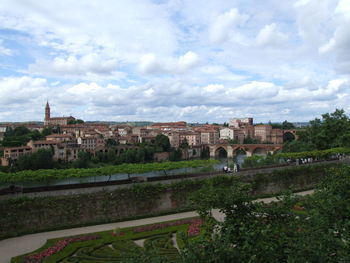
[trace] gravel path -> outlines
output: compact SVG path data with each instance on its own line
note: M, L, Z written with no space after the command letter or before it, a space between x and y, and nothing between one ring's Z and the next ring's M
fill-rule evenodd
M45 244L46 240L49 239L82 234L104 231L111 230L116 227L123 228L155 223L191 217L198 216L197 212L191 211L192 212L187 212L155 217L141 219L107 224L76 228L32 234L3 240L0 241L0 257L1 263L9 263L12 257L27 253L37 249ZM224 214L220 212L215 208L212 213L215 218L221 222L224 218ZM271 198L265 198L255 200L267 203L278 200L273 197ZM313 190L296 193L299 195L307 195L313 193Z

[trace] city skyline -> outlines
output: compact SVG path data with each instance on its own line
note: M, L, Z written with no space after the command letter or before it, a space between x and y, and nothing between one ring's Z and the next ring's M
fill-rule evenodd
M179 0L151 1L141 0L128 4L117 1L43 1L16 1L0 0L0 122L13 121L43 121L43 105L48 99L54 116L71 115L87 121L151 121L224 122L233 117L253 117L256 122L308 121L341 107L349 114L350 70L350 2L345 0L253 1L183 1Z

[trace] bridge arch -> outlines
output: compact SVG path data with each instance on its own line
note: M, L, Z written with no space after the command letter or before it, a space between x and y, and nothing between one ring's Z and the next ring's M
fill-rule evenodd
M254 149L252 153L252 155L265 156L267 155L267 150L263 148L259 147L258 147Z
M285 133L284 131L283 138L283 142L290 142L295 140L296 138L296 134L290 131L286 131Z
M228 154L226 148L221 146L217 148L216 147L215 153L215 157L218 158L227 158Z
M245 149L242 147L237 147L233 149L233 157L235 162L241 165L244 163L244 159L248 156L246 149Z

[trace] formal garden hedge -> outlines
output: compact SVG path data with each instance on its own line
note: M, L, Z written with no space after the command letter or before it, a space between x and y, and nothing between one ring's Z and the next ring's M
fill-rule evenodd
M171 262L176 261L179 257L179 252L177 248L182 249L185 243L184 239L190 240L198 237L204 230L200 229L203 222L200 218L188 218L184 219L163 222L146 225L112 230L75 236L52 239L48 240L44 246L32 252L13 258L10 263L45 262L117 262L125 261L131 258L142 257L142 253L151 254L155 257L161 256ZM135 240L141 241L136 244Z
M0 172L0 184L25 182L36 181L43 181L53 179L61 179L85 177L101 176L119 174L134 174L145 173L155 171L170 170L182 168L208 167L218 163L218 160L192 160L190 161L168 162L136 164L124 164L112 166L108 166L97 168L82 168L58 169L28 170L21 171L14 173L8 173Z
M190 201L190 196L204 185L210 183L217 187L225 186L229 187L240 181L252 184L252 195L272 195L287 189L298 191L311 188L325 176L329 168L340 165L338 163L304 166L275 171L269 174L248 175L241 177L225 175L202 179L187 179L170 184L152 184L146 183L133 185L129 188L120 188L113 191L104 191L87 194L78 194L29 198L25 197L16 198L0 201L0 210L1 214L0 221L0 239L12 236L17 236L25 233L40 232L48 230L68 228L78 226L119 221L137 217L141 217L192 210L196 208L196 204Z

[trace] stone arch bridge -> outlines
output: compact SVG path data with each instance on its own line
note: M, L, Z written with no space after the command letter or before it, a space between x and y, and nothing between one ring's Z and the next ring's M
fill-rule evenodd
M281 144L212 144L208 146L209 148L210 156L211 158L215 158L219 156L220 151L225 150L228 158L232 158L236 156L237 152L242 151L247 155L245 156L260 155L266 155L269 153L273 154L281 150L283 145Z
M297 133L298 131L302 131L304 129L298 129L300 130L294 129L285 129L287 130L283 130L283 135L288 134L288 133L293 135L296 140L300 139L299 138L298 134Z

